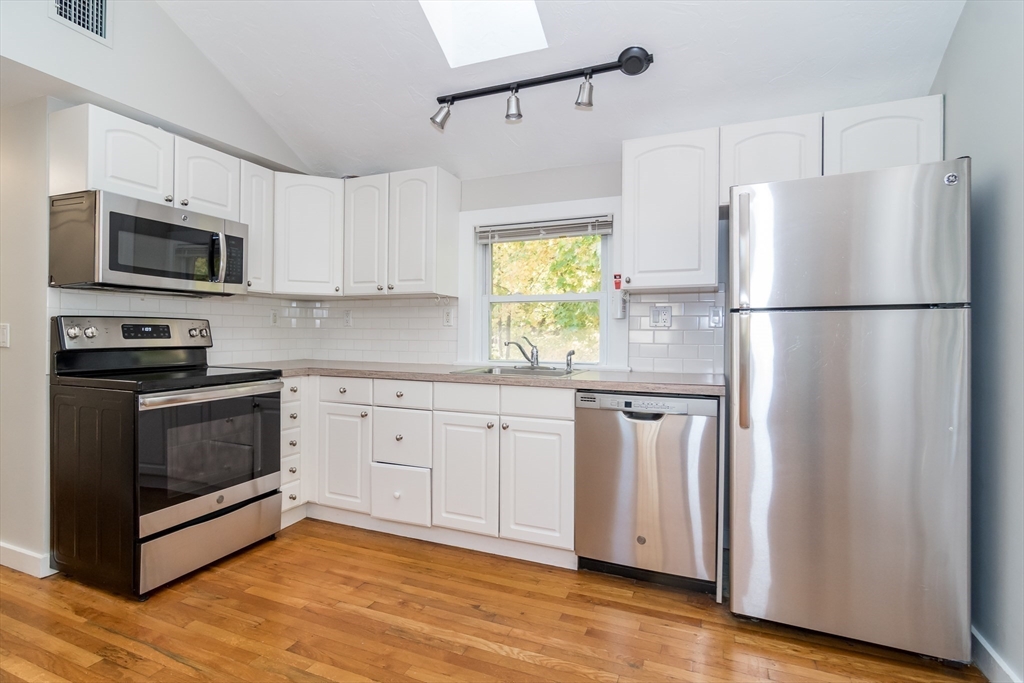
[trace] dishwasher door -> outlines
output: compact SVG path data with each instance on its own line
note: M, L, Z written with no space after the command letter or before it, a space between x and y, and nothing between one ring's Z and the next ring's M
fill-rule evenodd
M717 400L693 397L628 395L597 392L577 392L575 419L575 552L579 557L704 581L716 580L717 503Z

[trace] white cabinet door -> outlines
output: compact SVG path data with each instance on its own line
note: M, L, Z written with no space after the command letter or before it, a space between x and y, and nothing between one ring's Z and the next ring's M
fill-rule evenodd
M433 412L433 497L433 525L498 537L499 465L499 419L497 415L486 415L438 412Z
M574 422L512 417L502 417L500 441L500 537L572 550L574 546Z
M239 221L240 189L240 159L180 137L176 137L174 147L174 194L177 205L205 214L234 221Z
M370 479L372 416L371 407L345 404L321 403L319 410L319 482L317 502L323 505L366 513L370 512Z
M437 218L437 206L438 168L431 167L422 169L391 173L390 180L388 247L388 291L393 294L430 293L434 288L436 263L435 258Z
M169 204L174 201L174 138L173 134L91 105L87 104L55 112L49 116L49 151L50 194L55 195L88 190L104 190L146 201Z
M729 204L729 187L736 185L789 180L822 176L822 117L820 113L797 116L721 127L720 137L720 186L719 203Z
M622 241L623 251L622 272L625 289L661 289L677 287L709 287L717 285L718 237L718 180L719 128L709 129L627 141L623 142Z
M274 210L274 172L242 159L241 164L241 181L240 222L248 225L247 256L248 277L247 282L250 292L269 293L273 292Z
M278 293L332 295L341 293L343 263L344 180L283 173L275 173L275 228L274 291Z
M934 96L884 103L828 112L824 113L824 174L828 175L939 161L943 160L943 95Z
M345 182L345 207L344 245L345 258L343 294L348 295L386 295L388 260L388 234L389 174L371 176L349 179Z

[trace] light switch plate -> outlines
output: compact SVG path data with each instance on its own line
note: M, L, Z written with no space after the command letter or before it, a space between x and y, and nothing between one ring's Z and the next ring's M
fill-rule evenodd
M0 326L0 347L5 348L10 348L10 325L7 323L2 323Z
M709 310L709 327L714 328L722 328L724 325L724 307L711 306Z
M671 327L672 317L672 310L671 306L651 306L649 318L651 327L667 328Z

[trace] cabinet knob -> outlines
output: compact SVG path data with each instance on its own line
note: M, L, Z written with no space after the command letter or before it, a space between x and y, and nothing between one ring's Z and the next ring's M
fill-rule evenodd
M501 427L503 430L507 430L509 428L509 424L507 423L502 423Z
M187 198L185 199L180 200L180 204L183 206L187 206L189 205L189 201Z
M290 392L295 393L298 391L298 387L296 386L291 386L289 389Z
M294 419L292 420L298 419L298 414L296 413L292 413L289 415L290 419Z
M387 286L388 290L394 290L394 285L392 284L388 284Z
M336 286L335 289L336 292L339 292L340 290L340 286Z
M339 388L339 394L343 394L347 393L347 388L343 387Z
M404 392L400 391L397 391L396 393L396 397L401 398L404 396Z
M290 440L289 443L290 446L293 447L297 446L297 440Z
M252 286L252 282L251 280L247 280L247 286L250 287Z
M488 422L486 425L487 429L491 429L494 427L494 423L492 422Z
M168 196L165 196L164 200L169 203L173 203L173 196L171 195L167 195Z
M403 436L402 434L397 434L395 438L396 441L402 441L404 437Z
M288 471L293 474L297 472L297 468L295 467L290 467Z
M363 411L360 413L360 417L364 418L368 416L368 412L367 411Z
M624 279L625 283L627 283L627 284L631 282L631 278L628 276L627 275Z
M297 499L297 495L295 494L289 494L289 499L291 500L295 500Z
M383 285L379 285L378 283L377 288L378 291L383 291L384 288Z
M401 498L401 492L399 491L395 491L393 494L393 496L396 500Z

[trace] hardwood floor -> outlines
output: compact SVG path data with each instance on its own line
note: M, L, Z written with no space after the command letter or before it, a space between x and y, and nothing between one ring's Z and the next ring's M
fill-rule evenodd
M952 667L904 653L773 625L738 620L709 596L585 572L578 573L304 519L269 541L170 585L142 603L93 590L61 576L40 580L0 567L0 681L336 681L459 681L484 683L494 681L764 681L845 683L859 681L925 682L985 680L975 669Z

